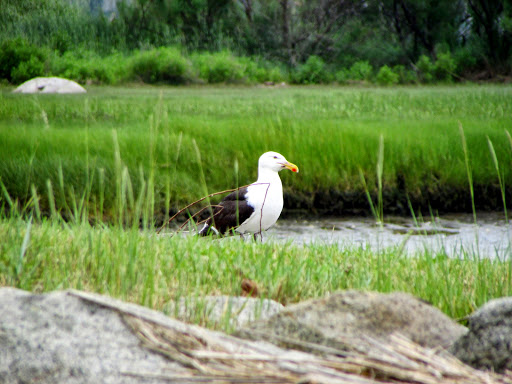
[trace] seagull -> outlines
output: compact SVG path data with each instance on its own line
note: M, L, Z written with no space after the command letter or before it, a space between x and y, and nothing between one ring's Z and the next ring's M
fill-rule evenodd
M198 234L205 236L213 232L221 235L233 231L238 233L242 236L247 233L253 234L256 240L258 233L262 237L262 233L275 224L281 213L283 206L283 195L282 184L278 172L284 169L297 173L299 169L296 165L287 161L283 155L270 151L260 156L258 163L258 178L256 182L232 192L219 203L214 210L213 216L206 220Z

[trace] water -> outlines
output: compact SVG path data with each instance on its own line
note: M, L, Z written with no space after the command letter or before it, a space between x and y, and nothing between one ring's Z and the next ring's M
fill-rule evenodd
M476 225L472 215L462 214L442 216L431 219L424 218L416 224L413 219L398 217L385 217L385 224L379 225L371 218L327 218L319 220L281 220L264 235L264 240L289 241L298 244L338 244L342 246L358 246L377 250L389 247L403 247L404 252L411 254L427 250L434 253L442 252L452 257L474 256L505 260L512 258L512 220L507 225L503 216L495 213L478 213Z

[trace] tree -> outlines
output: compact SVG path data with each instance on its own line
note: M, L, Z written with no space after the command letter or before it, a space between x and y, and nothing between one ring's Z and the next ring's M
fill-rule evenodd
M391 31L396 34L400 43L413 63L420 55L425 53L434 58L436 57L436 46L440 44L446 45L453 50L457 44L460 25L464 17L464 0L426 0L422 1L406 0L381 0L378 5Z
M494 76L496 71L511 72L512 38L512 0L468 0L469 10L472 17L472 28L476 37L482 45L487 68Z
M334 54L335 47L335 36L339 33L345 22L355 15L364 7L365 1L323 0L298 1L290 0L279 0L280 8L280 18L278 22L280 26L281 47L284 58L290 65L294 66L305 61L310 55L316 55L327 59Z

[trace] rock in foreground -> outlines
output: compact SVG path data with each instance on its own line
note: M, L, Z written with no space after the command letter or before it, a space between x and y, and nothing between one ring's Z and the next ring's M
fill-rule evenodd
M139 339L127 327L120 314L107 308L85 302L67 292L58 292L42 295L35 295L19 290L5 288L0 290L0 383L95 383L99 377L103 383L133 383L138 381L124 375L123 372L138 371L162 372L162 367L167 363L163 357L141 348ZM180 368L176 363L174 369L179 372Z
M198 383L207 382L230 383L261 382L296 383L301 382L359 384L399 382L414 382L418 384L446 384L450 383L495 384L512 383L511 377L475 370L443 352L423 348L402 337L391 336L388 344L374 344L382 349L376 357L355 352L344 356L326 351L322 356L292 350L285 350L264 341L249 341L180 322L155 311L102 296L78 291L54 292L40 295L9 288L0 288L0 383L50 383L54 384L95 383Z
M375 292L341 291L323 299L311 300L288 307L270 319L256 322L238 332L239 336L251 339L261 338L279 345L288 345L293 340L323 345L345 351L356 351L364 353L379 352L373 351L375 344L373 340L384 343L389 343L391 334L399 333L421 346L431 348L447 348L468 330L455 322L436 308L406 293L396 293L384 294Z
M32 79L25 82L16 88L12 93L26 93L30 94L39 93L49 94L54 93L63 94L82 93L86 93L85 89L77 83L73 81L56 77L38 77L33 79Z
M491 300L469 317L469 332L462 337L455 343L451 349L452 353L464 362L478 369L492 369L497 372L503 372L506 370L512 370L512 297Z

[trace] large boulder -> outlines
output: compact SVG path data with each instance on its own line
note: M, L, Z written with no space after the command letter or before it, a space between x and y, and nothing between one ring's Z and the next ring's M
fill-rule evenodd
M67 292L58 292L41 295L36 295L20 290L5 288L0 290L0 383L98 383L134 383L139 381L124 374L124 372L140 371L161 372L165 359L161 356L141 348L139 339L127 327L119 313L100 306L85 302ZM180 366L173 367L179 372Z
M395 293L385 294L374 292L350 291L340 291L322 299L312 300L290 306L267 320L257 321L241 329L236 335L250 339L261 338L279 345L293 346L294 343L301 346L312 344L318 344L344 351L356 351L370 354L376 346L375 341L388 344L393 334L399 333L423 347L446 349L461 336L466 333L467 329L455 322L440 311L429 304L405 293Z
M77 383L140 383L265 382L296 383L300 382L373 384L377 383L404 382L448 384L458 383L487 384L501 384L511 382L490 372L482 372L462 364L452 356L441 351L426 349L403 338L392 336L389 344L382 345L379 355L371 356L355 352L345 356L325 350L325 355L315 355L291 349L286 350L264 341L249 341L181 322L149 309L99 295L76 291L54 292L46 294L34 294L10 288L0 288L0 383L72 384Z
M37 77L25 82L12 91L15 93L27 93L31 94L38 93L56 93L61 94L82 93L86 93L85 89L77 83L73 81L56 77Z
M469 317L469 332L456 341L450 351L462 361L478 369L491 369L497 372L503 372L506 370L512 370L512 297L491 300Z

